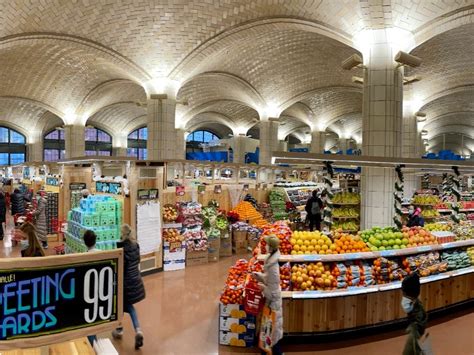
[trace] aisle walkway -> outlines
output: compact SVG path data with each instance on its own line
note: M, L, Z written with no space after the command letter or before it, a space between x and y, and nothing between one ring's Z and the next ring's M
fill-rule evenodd
M137 353L134 349L134 336L129 316L125 315L125 332L123 340L113 342L120 354L165 355L188 355L257 353L251 350L232 348L218 345L218 299L226 278L228 268L238 257L225 258L217 263L212 263L202 266L197 266L181 271L153 274L144 278L146 287L147 299L137 305L140 322L145 335L145 346ZM336 343L321 344L314 346L291 346L284 348L286 354L355 355L400 355L404 342L404 335L401 330L391 333L349 341L342 339ZM439 320L430 326L436 355L474 355L474 314L471 310ZM19 247L12 248L8 238L0 244L0 257L19 256ZM98 336L110 337L109 333ZM51 248L47 253L52 253Z

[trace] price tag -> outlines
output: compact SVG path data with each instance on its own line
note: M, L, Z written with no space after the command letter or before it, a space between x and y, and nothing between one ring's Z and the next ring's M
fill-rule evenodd
M392 257L397 256L397 254L395 250L388 250L384 251L380 251L380 255L383 257Z
M306 255L303 257L303 261L313 262L317 261L321 261L322 260L321 256L317 255Z
M302 292L297 292L293 294L292 298L295 299L300 299L315 298L319 298L317 297L321 295L321 292L319 291L306 291Z
M448 242L450 243L446 243L442 244L443 248L443 249L452 248L457 246L457 244L453 242Z
M350 253L352 254L348 254L344 255L344 259L347 260L352 260L361 259L361 253Z

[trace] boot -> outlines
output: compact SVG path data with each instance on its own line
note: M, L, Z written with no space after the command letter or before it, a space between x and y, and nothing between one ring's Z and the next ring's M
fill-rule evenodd
M143 346L143 341L144 339L143 334L141 330L137 330L137 332L135 336L135 350L137 350Z

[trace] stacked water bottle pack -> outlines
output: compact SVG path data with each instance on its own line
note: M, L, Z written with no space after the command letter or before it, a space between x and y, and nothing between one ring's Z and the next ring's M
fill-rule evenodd
M94 195L80 201L80 206L71 210L68 214L68 228L66 234L66 240L67 252L72 253L88 251L83 241L83 236L86 230L91 230L95 232L97 236L96 248L102 250L116 249L116 244L120 239L120 227L122 223L122 203L118 200L110 196Z

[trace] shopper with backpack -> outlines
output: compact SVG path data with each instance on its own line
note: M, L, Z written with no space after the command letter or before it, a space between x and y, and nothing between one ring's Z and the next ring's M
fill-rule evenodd
M315 226L317 230L321 230L321 219L323 208L323 204L322 200L318 196L318 191L314 190L312 193L312 197L309 198L306 204L305 210L307 213L307 220L309 220L309 225L310 231L313 231Z

